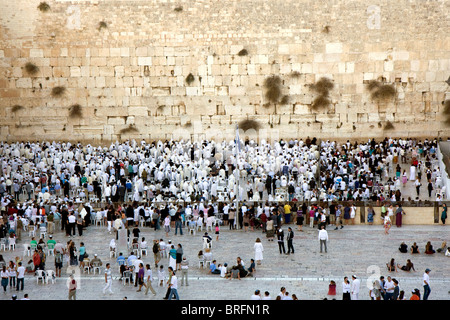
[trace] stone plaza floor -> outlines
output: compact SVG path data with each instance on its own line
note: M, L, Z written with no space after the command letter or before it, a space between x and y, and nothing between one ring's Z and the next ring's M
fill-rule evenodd
M300 300L342 299L342 281L345 276L357 275L361 279L360 300L370 300L367 280L378 278L380 274L398 279L400 288L405 291L406 299L410 298L412 289L417 288L423 293L422 276L426 268L430 268L431 290L430 300L450 300L450 258L439 252L433 255L400 253L398 249L401 242L405 241L409 248L416 241L423 253L426 241L431 241L436 250L444 240L448 242L450 227L441 225L422 226L414 225L405 225L400 228L393 226L388 236L384 234L383 226L379 225L368 226L350 225L336 231L332 225L327 227L329 235L328 253L319 253L318 229L303 225L303 232L296 231L296 226L291 224L295 234L294 240L295 254L287 255L279 253L277 242L269 242L261 230L249 231L238 230L230 231L226 225L221 227L219 241L215 240L214 232L209 232L213 238L212 253L217 263L234 265L238 256L243 259L247 268L254 257L254 243L257 237L261 238L264 248L264 260L252 277L248 277L241 280L226 280L217 275L208 275L207 268L201 269L198 264L197 252L203 248L202 231L190 236L183 227L183 235L174 235L173 229L167 238L163 230L155 231L148 227L141 228L141 234L149 243L154 239L172 240L173 244L181 243L189 263L189 286L179 286L178 292L181 300L248 300L257 288L262 292L269 291L273 300L283 285L290 294L296 294ZM157 280L152 283L158 295L138 293L133 285L123 285L119 278L118 264L115 259L109 257L109 242L113 236L108 233L106 227L90 225L81 236L72 237L77 248L82 240L91 258L96 253L104 263L111 262L113 277L112 295L102 295L104 283L104 268L100 274L80 273L77 300L88 300L109 299L120 300L126 297L133 300L162 300L166 291L166 286L160 287ZM61 278L57 278L55 283L44 284L38 283L33 275L26 275L24 291L17 292L9 287L6 293L0 293L0 300L10 299L13 294L17 294L19 299L27 292L31 300L65 300L69 297L66 283L68 276L65 263ZM416 272L388 272L386 266L392 257L398 264L405 265L407 259L412 259ZM0 251L6 261L23 255L23 244L31 241L27 234L23 233L15 251ZM327 296L329 280L337 281L337 295L333 297ZM153 255L150 246L149 255L143 257L144 264L149 263L156 278ZM69 239L59 229L54 235L55 239L66 243ZM46 269L54 269L54 257L47 257ZM163 259L160 264L168 267L168 259ZM285 232L288 226L283 225Z

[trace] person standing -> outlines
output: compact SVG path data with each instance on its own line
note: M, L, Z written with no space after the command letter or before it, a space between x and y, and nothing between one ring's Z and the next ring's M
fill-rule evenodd
M260 238L257 238L255 244L254 243L255 257L255 261L256 261L258 265L260 265L262 260L263 260L263 253L264 249L262 244Z
M360 284L360 280L354 275L352 275L352 281L353 279L351 286L351 300L358 300L359 298Z
M294 234L292 228L290 227L288 227L287 240L287 242L288 252L286 253L290 254L292 250L292 254L294 254L294 250L293 243Z
M17 275L17 285L16 290L19 291L19 289L23 291L24 289L24 280L25 272L26 270L21 261L18 262Z
M69 290L68 295L68 300L76 300L77 283L72 273L69 278L69 282L68 287Z
M69 237L73 235L74 237L75 235L76 218L75 215L72 213L74 212L71 212L68 218L68 221L67 234Z
M285 249L284 240L284 233L282 229L278 229L277 234L278 243L280 254L283 253L285 254L286 253Z
M173 295L176 298L174 299L179 300L179 296L177 290L177 278L176 274L170 266L169 268L169 272L170 272L172 276L171 277L170 283L169 285L170 291L169 295L168 300L171 300Z
M405 215L406 213L403 209L401 204L397 204L396 215L396 225L397 227L401 227L402 225L402 215Z
M105 266L105 286L103 289L103 294L107 293L106 292L107 289L111 295L112 293L113 295L112 286L112 276L111 272L110 263L107 263Z
M147 295L149 288L153 294L154 295L156 295L156 293L151 284L152 280L153 282L152 271L150 265L151 264L146 264L146 269L145 273L146 281L146 286L145 295Z
M393 282L391 277L389 275L387 278L387 281L385 281L384 286L385 291L384 300L393 300L392 298L393 296L395 287L394 282Z
M189 262L188 262L186 257L183 257L183 259L181 263L181 273L182 271L181 286L185 285L184 284L184 279L186 282L186 286L189 286L188 281L188 276Z
M344 277L344 280L342 284L343 298L343 300L351 300L351 296L350 293L351 289L351 285L348 279L348 277Z
M320 253L322 253L322 248L324 245L325 253L327 253L327 248L328 234L326 230L325 231L323 224L321 227L321 231L320 229L318 237L320 244Z
M424 289L423 300L428 300L428 298L430 294L431 290L430 285L430 281L429 274L431 270L427 268L424 273L423 276L423 285Z
M443 224L444 226L445 224L445 223L447 216L447 207L445 203L443 203L443 210L441 214L441 220Z
M4 290L4 293L6 293L8 284L9 276L9 274L6 268L6 265L3 265L1 272L0 270L1 284Z

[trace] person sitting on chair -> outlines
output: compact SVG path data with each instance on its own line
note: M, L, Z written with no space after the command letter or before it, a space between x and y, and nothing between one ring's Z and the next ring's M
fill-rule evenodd
M208 245L212 240L212 239L208 234L206 231L203 237L204 241L206 238Z

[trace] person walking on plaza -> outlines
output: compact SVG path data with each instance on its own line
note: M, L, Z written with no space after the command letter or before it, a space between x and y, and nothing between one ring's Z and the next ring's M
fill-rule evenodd
M142 286L147 287L144 280L145 280L145 272L143 263L139 263L139 269L136 275L137 281L138 286L139 284L139 290L138 288L137 292L141 292Z
M428 300L428 298L431 292L430 283L430 281L429 274L431 270L427 268L424 273L423 276L423 288L424 286L423 300Z
M323 225L322 225L318 235L318 237L320 244L320 253L322 253L322 248L324 245L325 253L327 253L327 248L328 234L326 230L325 230Z
M113 294L112 287L112 276L111 272L110 263L107 263L105 266L105 286L103 289L103 294L105 294L107 289L109 292L109 294Z
M156 295L156 293L151 284L151 283L153 280L152 271L150 265L151 264L146 264L146 269L145 273L146 281L146 286L145 295L149 294L148 293L149 288L150 290L153 294L154 295Z
M170 267L169 266L169 271L171 274L172 275L171 278L169 285L170 291L169 295L168 300L171 300L174 295L175 297L176 298L174 299L179 300L179 297L177 289L178 287L177 282L177 278L176 274L172 268Z
M23 291L24 289L24 282L25 272L26 270L21 261L18 262L17 275L17 285L16 290L19 291L19 289Z

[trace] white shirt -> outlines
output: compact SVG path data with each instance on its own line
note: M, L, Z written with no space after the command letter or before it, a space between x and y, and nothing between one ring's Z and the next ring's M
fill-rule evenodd
M326 230L320 230L319 232L318 239L321 240L327 240L328 242L328 234Z
M171 289L177 289L177 279L176 275L173 275L171 279Z
M18 275L17 276L18 280L20 278L24 278L25 272L26 270L24 266L21 266L17 268Z
M360 285L360 280L358 279L354 279L356 280L353 280L351 288L352 290L352 294L356 294L359 293Z
M429 286L430 282L430 279L428 274L426 273L424 273L423 278L423 284L424 286L428 284Z
M260 295L253 294L251 297L251 300L262 300Z
M343 293L347 293L350 292L351 287L350 283L343 282L342 285L343 289Z

